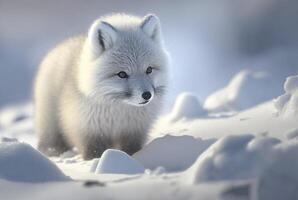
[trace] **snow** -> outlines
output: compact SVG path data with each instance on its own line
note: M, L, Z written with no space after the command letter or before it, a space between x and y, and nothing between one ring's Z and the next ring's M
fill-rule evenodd
M146 175L144 176L118 180L117 182L107 182L104 184L99 180L97 184L91 181L62 182L51 184L37 184L33 185L13 182L4 181L0 180L0 192L3 199L23 200L36 199L50 200L53 199L68 199L75 200L86 199L90 200L105 199L113 200L117 199L126 200L153 200L158 199L169 200L178 199L176 200L195 199L199 197L203 199L215 199L219 196L220 191L224 189L224 185L202 185L198 186L186 185L177 180L177 178L170 176L163 177L157 176ZM12 189L19 192L11 192Z
M214 112L230 111L247 109L254 105L265 102L263 101L267 99L266 93L261 91L261 88L265 88L266 84L264 84L267 80L269 75L265 72L261 71L256 71L242 70L233 77L226 87L220 89L209 96L206 99L203 107L207 110Z
M3 109L0 113L0 199L7 199L107 199L179 199L214 199L230 200L234 199L259 200L297 199L298 171L298 148L297 99L298 93L297 76L288 77L284 85L285 94L277 98L241 111L236 109L247 107L237 107L236 102L240 101L246 91L244 81L238 92L238 97L234 99L231 107L223 106L228 109L217 112L213 110L206 111L200 104L196 96L190 93L184 93L179 96L171 112L159 118L150 133L150 139L143 149L131 156L119 150L108 148L100 158L84 161L75 149L64 153L58 157L47 158L35 149L36 139L33 129L32 107L28 109L30 104ZM257 75L252 72L244 72L251 75L241 75L255 78L259 77L260 82L265 77L262 73Z
M296 92L297 92L298 88L298 76L290 76L290 78L289 76L285 82L284 86L284 90L288 93L293 94Z
M195 163L188 171L188 172L192 178L192 182L197 183L209 181L230 180L239 180L252 178L256 178L260 173L269 161L267 161L268 157L273 146L280 143L279 139L267 137L255 137L249 134L245 134L243 135L232 135L224 137L219 140L201 155Z
M34 147L36 147L36 137L32 134L33 126L33 119L32 121L33 113L33 107L31 103L25 103L27 104L22 104L13 106L9 106L0 110L0 136L5 137L3 136L10 138L17 138L21 140L25 141Z
M70 179L64 175L57 166L44 156L28 144L11 141L9 142L2 142L0 145L0 179L11 180L9 181L32 182L38 182L61 181L65 181Z
M237 135L246 133L250 133L256 135L266 135L277 138L282 139L286 139L285 132L289 130L289 129L298 128L297 119L294 117L290 117L286 119L278 114L275 107L273 102L271 101L235 114L231 116L221 116L214 117L200 118L194 119L190 121L179 121L174 123L169 120L170 116L167 115L161 118L155 125L151 132L153 138L159 137L170 133L170 134L175 136L186 135L190 135L199 138L205 139L216 138L220 138L226 135Z
M1 110L0 113L0 127L7 128L11 126L13 126L20 121L23 121L24 119L32 117L32 105L30 104L26 104L22 105L19 105L11 107L7 107Z
M275 98L274 104L279 113L285 117L298 114L298 75L296 76L292 76L288 77L284 84L284 87L285 93L277 98L276 100Z
M288 130L285 134L287 139L291 140L290 139L298 138L298 129L296 128L295 128Z
M104 173L123 174L134 174L143 173L146 169L139 163L127 154L124 152L119 150L113 149L109 149L105 151L104 152L98 162L97 166L95 170L95 173ZM95 167L91 167L91 169L93 168Z
M171 120L174 122L183 119L192 119L204 116L208 113L202 108L202 106L196 96L190 93L181 93L177 98L171 114L172 118Z
M298 141L289 141L291 142L286 142L278 145L274 147L272 152L269 153L270 162L266 168L259 177L257 185L257 199L268 200L291 199L297 199L298 195L297 187L298 181L298 170L297 172L298 164L298 156L297 158L298 150Z
M203 140L199 138L195 138L192 136L183 135L185 136L177 136L168 135L155 139L148 144L140 151L132 156L146 167L145 168L153 170L161 166L168 172L179 171L185 170L192 165L199 155L207 149L216 139L211 139Z
M296 199L298 195L297 187L298 181L298 174L297 170L298 164L298 140L281 142L275 138L265 137L257 137L250 135L239 135L237 136L227 136L219 140L201 155L193 166L186 171L185 175L190 182L194 184L199 184L203 182L209 182L233 180L251 180L251 190L255 190L254 192L258 199L267 200L292 199Z

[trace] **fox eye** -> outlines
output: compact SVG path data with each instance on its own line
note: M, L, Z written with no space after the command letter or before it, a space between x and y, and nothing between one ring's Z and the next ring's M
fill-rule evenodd
M118 74L117 73L118 77L123 78L121 79L128 78L128 76L126 72L122 71L121 70Z
M151 74L153 70L153 69L150 65L146 70L146 74Z

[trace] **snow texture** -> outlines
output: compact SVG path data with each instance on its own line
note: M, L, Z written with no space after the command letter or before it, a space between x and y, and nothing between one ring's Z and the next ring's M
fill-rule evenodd
M291 76L287 78L284 84L284 88L285 92L284 94L280 96L274 101L276 109L277 109L278 113L286 117L289 116L294 115L294 116L298 114L298 75L296 76Z
M288 130L285 134L286 138L290 140L290 139L294 139L294 138L298 139L298 129L296 128L295 128Z
M264 137L255 137L251 135L242 135L238 136L228 136L219 140L200 156L196 162L187 172L192 183L197 184L204 182L230 180L257 180L256 192L259 197L258 199L296 199L292 197L297 197L298 193L294 186L298 184L298 175L297 171L298 163L298 141L294 140L282 142L276 138Z
M205 102L203 107L207 110L214 112L219 112L241 110L246 109L263 102L267 99L266 93L261 90L266 86L266 82L269 76L266 72L256 71L242 70L231 79L227 86L215 92L206 98Z
M213 142L214 144L215 139L211 139L203 140L199 138L195 138L192 136L175 136L168 135L158 138L157 138L148 144L140 151L132 156L141 163L147 168L153 170L161 166L165 168L165 170L169 172L173 171L177 171L184 170L191 166L200 154L206 150Z
M97 166L95 170L95 173L100 174L104 173L123 174L134 174L143 173L146 169L137 161L124 152L119 150L113 149L107 149L102 155L98 162ZM92 165L91 170L92 172L92 168L95 168Z
M27 104L23 104L12 106L7 107L0 110L0 135L1 137L12 138L17 138L21 140L25 140L26 142L31 144L34 148L36 145L36 137L32 134L33 130L33 118L32 111L33 113L33 108L32 104L28 103Z
M6 108L1 110L0 115L0 127L4 128L8 128L11 126L13 126L19 122L29 118L32 117L32 105L30 104L26 104L24 105L20 105Z
M183 119L185 119L187 120L201 117L206 116L207 112L202 108L202 106L196 96L190 93L181 93L177 98L171 114L171 121L175 122L176 121Z
M110 149L104 152L101 158L85 161L75 150L66 152L60 156L50 158L53 163L29 145L17 141L32 143L35 138L33 127L33 118L30 111L20 107L11 107L0 112L1 120L0 135L2 143L0 143L0 199L7 199L78 199L182 199L212 199L230 200L234 199L261 200L297 199L298 176L297 172L298 164L297 115L293 115L297 109L294 98L297 94L297 77L289 77L284 85L285 95L273 101L230 115L207 116L194 95L185 93L179 97L172 113L160 118L152 131L151 140L145 147L131 157L122 151ZM45 184L27 184L41 181ZM26 191L19 194L10 191ZM78 181L62 181L70 180L67 176ZM58 182L46 183L50 181L60 181Z
M57 167L57 166L36 150L29 145L28 144L15 142L4 142L0 143L0 178L12 181L27 182L38 182L61 181L71 180L63 174Z
M298 199L298 192L297 188L298 182L298 147L298 141L291 141L275 146L271 152L267 155L270 159L270 162L266 168L259 177L256 189L257 199L262 200L268 200L293 199Z

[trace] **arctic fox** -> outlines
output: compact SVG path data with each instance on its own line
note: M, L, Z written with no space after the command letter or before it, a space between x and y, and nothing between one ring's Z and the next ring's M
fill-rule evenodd
M159 19L151 13L143 18L122 14L115 14L100 18L92 24L86 36L78 36L70 39L59 45L50 52L42 62L37 75L35 85L35 108L36 128L39 138L38 149L48 155L58 155L71 148L76 147L86 160L96 157L100 157L104 150L111 148L116 148L132 154L141 149L151 125L158 114L167 84L168 55L163 44Z

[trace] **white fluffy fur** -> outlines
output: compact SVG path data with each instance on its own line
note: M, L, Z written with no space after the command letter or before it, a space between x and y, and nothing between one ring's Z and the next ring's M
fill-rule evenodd
M142 19L137 17L121 14L117 14L100 18L94 22L88 32L87 36L78 36L63 43L50 52L41 65L36 81L35 90L36 114L36 129L39 135L39 149L46 153L60 153L74 146L78 148L86 159L101 155L102 151L108 148L118 148L132 154L139 149L145 141L147 133L160 108L167 78L168 57L162 43L159 19L154 15L148 15ZM141 94L146 91L151 92L152 96L149 102L145 104L141 104L144 100ZM121 79L116 74L121 71L125 71L130 77L126 79ZM150 75L145 73L149 65L154 69Z

